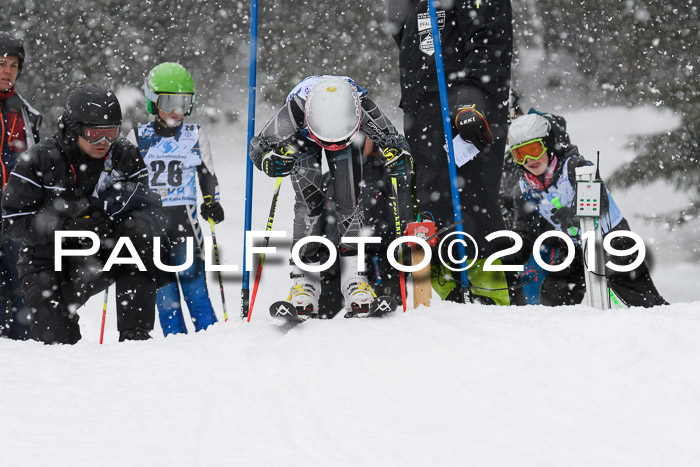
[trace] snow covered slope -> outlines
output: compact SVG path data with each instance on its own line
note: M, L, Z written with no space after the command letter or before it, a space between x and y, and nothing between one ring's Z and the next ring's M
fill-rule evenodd
M551 309L542 307L502 308L442 303L382 319L310 321L286 333L266 315L267 306L287 292L289 282L285 243L278 260L268 259L252 323L238 321L240 273L225 283L231 319L203 333L163 338L157 328L153 341L117 344L112 300L107 324L106 345L98 345L102 297L94 297L80 313L84 339L77 346L47 347L35 343L0 340L0 465L150 466L155 465L324 465L695 466L700 456L700 306L699 265L664 261L664 250L658 250L654 279L663 295L675 304L667 307L601 312L582 306ZM227 220L216 228L225 263L241 265L245 129L211 131ZM602 142L624 161L631 157L623 136L613 137L610 129L617 122L628 122L623 133L630 135L651 119L673 127L673 117L647 109L606 109L567 116L573 140L589 158ZM274 181L256 173L253 229L264 228ZM291 230L291 186L283 185L275 228ZM642 205L623 193L613 193L626 214ZM222 313L216 279L210 276L211 297L221 319ZM614 169L606 159L603 176Z
M87 340L73 347L44 347L37 344L0 341L1 438L3 465L153 466L158 465L355 465L692 466L700 457L700 317L697 304L682 304L654 309L600 312L584 307L549 309L541 307L511 308L467 307L433 302L433 308L414 310L383 319L314 321L304 324L286 333L261 315L250 324L236 320L201 334L142 342L100 346Z

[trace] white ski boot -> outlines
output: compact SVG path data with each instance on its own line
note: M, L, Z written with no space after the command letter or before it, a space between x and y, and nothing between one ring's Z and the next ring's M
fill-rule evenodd
M341 288L344 297L346 310L345 318L357 317L361 318L369 316L370 312L370 307L376 296L372 288L366 280L366 276L362 273L358 273L358 256L350 256L348 257L340 257L341 277Z
M318 308L321 291L321 281L320 272L312 272L304 271L293 264L293 270L290 276L293 280L293 285L286 300L291 303L297 311L299 318L304 319L311 317L317 317L319 312ZM311 263L310 266L317 266L321 263Z

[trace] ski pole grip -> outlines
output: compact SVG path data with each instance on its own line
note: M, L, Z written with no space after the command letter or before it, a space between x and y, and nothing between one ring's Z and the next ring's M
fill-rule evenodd
M211 205L213 201L213 197L210 195L205 195L204 197L203 195L204 204L207 206ZM207 216L207 220L210 225L212 230L214 230L214 226L215 222L214 221L211 217Z

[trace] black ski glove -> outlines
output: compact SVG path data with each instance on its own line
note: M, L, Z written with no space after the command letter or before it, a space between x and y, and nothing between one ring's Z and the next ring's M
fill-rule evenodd
M494 139L493 134L483 114L477 110L475 105L469 106L459 106L458 113L455 119L455 124L461 138L472 143L479 151L483 151Z
M211 196L204 196L205 202L201 206L201 214L204 219L212 219L216 223L221 223L224 219L224 211L222 205L217 201L211 201Z
M106 206L105 210L112 220L119 221L125 216L133 211L153 207L162 207L162 202L160 196L152 191L148 186L140 182L118 181L100 193L100 200L104 200Z
M383 154L385 161L384 167L390 177L409 176L413 173L413 160L411 154L407 151L394 148L385 148Z
M64 224L62 230L73 231L88 231L96 233L102 239L110 237L113 233L113 224L108 215L102 209L95 209L88 215L80 217L74 217L67 220ZM87 240L86 236L75 239L77 244L83 247L91 246L91 242Z
M554 210L552 214L552 221L560 225L563 232L573 237L577 236L578 230L577 232L574 212L574 208L567 206L562 207Z
M105 207L105 203L102 199L91 196L87 198L81 198L76 202L75 207L74 213L71 217L75 219L80 218L91 215L95 211L104 211Z
M271 177L284 177L291 174L294 164L294 156L297 152L296 148L291 144L287 144L275 150L270 151L264 155L261 161L261 170L267 175Z

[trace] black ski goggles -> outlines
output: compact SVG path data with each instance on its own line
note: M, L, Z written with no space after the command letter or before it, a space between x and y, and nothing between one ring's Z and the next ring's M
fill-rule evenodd
M119 126L94 126L90 127L83 127L81 137L88 141L90 144L98 144L104 141L111 143L115 142L119 136L121 127Z
M157 100L156 104L159 110L168 114L175 112L182 114L185 114L189 112L194 102L194 95L190 94L159 94Z

